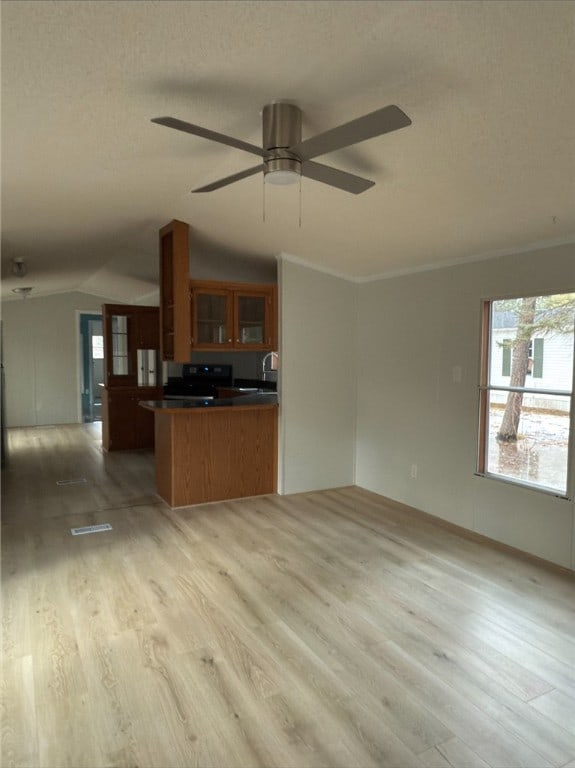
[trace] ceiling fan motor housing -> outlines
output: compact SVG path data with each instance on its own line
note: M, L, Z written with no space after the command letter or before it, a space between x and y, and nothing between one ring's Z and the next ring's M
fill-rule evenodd
M295 146L301 142L302 116L301 110L294 104L283 102L275 102L265 106L263 110L262 125L262 138L263 148L271 154L264 161L264 175L270 173L287 172L288 175L295 174L301 175L301 159L289 151L289 147Z

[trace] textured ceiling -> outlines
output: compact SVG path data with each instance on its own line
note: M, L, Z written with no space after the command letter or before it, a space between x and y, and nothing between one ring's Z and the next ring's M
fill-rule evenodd
M196 251L229 251L231 258L271 258L284 251L331 271L357 278L394 273L532 245L569 239L575 230L575 2L404 2L121 2L10 2L1 3L2 43L2 259L4 296L23 281L9 276L10 258L25 258L35 294L78 289L127 301L138 301L154 290L157 282L157 228L174 217L189 222L197 232ZM263 183L259 175L212 193L192 195L189 190L254 165L253 155L150 123L151 117L169 115L261 145L261 108L277 98L294 100L304 111L304 138L386 105L398 104L414 121L410 127L322 157L317 160L375 180L376 186L357 197L304 178L299 228L299 187L266 188L266 221L262 221Z

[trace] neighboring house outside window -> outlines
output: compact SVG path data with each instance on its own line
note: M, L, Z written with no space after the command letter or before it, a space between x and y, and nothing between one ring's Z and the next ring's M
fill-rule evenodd
M480 423L478 473L531 485L567 496L569 484L568 471L573 415L573 382L575 293L552 296L526 297L515 299L485 301L484 306L480 395Z
M544 338L530 339L528 351L528 366L527 375L533 375L534 378L543 378L543 372ZM511 366L513 338L507 338L500 342L498 335L494 330L493 337L502 350L502 377L510 377L511 373Z

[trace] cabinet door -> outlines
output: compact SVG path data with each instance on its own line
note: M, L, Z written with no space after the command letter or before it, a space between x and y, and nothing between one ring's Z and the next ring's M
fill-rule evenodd
M140 400L160 400L163 396L163 388L141 388L135 394L135 419L136 441L135 448L150 450L154 451L155 421L154 413L138 405Z
M132 386L136 384L137 379L135 350L134 345L135 321L130 307L125 305L103 305L104 335L104 376L106 386Z
M139 400L156 400L162 398L162 388L126 388L104 389L103 398L103 421L102 436L104 449L109 451L142 449L153 450L154 446L154 413L139 406Z
M189 362L191 354L190 302L189 283L189 225L180 221L174 220L161 229L159 234L160 268L160 344L162 360L172 362Z
M224 288L192 288L192 346L196 348L209 349L220 349L231 348L233 337L232 321L233 295L230 291Z
M133 393L128 389L118 389L109 390L106 395L107 399L107 413L108 423L105 431L107 440L104 444L104 448L109 451L132 449L136 442L135 407Z
M157 352L159 348L159 311L157 307L143 306L113 305L105 304L103 308L104 330L104 369L106 386L130 386L145 384L155 385L159 380L160 370L157 364ZM146 360L146 378L141 381L142 361ZM153 369L154 377L150 378L149 368Z
M159 309L154 307L134 307L134 313L136 324L136 354L137 382L138 386L155 386L161 382L162 371L159 356L160 337L159 328Z
M137 337L136 341L138 349L155 350L160 350L159 309L156 307L149 307L134 307L137 323Z
M274 315L272 304L273 292L272 287L259 290L234 290L234 346L238 348L258 350L271 350L274 338L272 323Z

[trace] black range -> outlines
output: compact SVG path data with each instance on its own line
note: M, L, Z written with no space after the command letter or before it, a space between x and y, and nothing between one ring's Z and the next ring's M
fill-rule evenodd
M204 399L217 398L217 387L231 387L233 383L233 365L223 364L190 363L183 365L182 377L170 377L164 388L164 396L168 398L180 397Z

